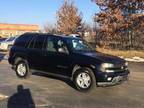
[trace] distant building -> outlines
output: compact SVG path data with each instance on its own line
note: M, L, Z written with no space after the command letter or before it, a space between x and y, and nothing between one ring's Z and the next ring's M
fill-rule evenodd
M0 23L0 37L9 37L13 36L20 35L26 32L39 32L39 26L37 25L21 24L12 24Z

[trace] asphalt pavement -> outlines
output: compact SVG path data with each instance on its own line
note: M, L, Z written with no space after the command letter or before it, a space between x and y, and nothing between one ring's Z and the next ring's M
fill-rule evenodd
M2 99L0 97L0 108L144 108L144 63L129 63L129 68L131 72L129 81L119 85L107 87L99 87L95 88L92 92L88 93L81 93L74 89L69 82L65 79L48 76L49 75L36 74L27 79L19 79L15 74L15 73L11 68L11 67L6 60L0 60L0 95L7 96ZM0 58L3 58L3 55L0 55Z

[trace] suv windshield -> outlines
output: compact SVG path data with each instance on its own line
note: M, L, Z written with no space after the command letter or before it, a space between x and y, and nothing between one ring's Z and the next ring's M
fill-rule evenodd
M69 40L68 38L68 43L73 51L95 51L95 49L85 41L82 40L78 38L70 38Z

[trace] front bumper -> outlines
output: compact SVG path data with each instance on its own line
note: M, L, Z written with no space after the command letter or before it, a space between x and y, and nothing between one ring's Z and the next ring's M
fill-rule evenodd
M120 72L106 73L99 72L101 73L97 76L99 76L97 79L97 85L100 86L106 86L119 84L125 81L129 80L129 74L130 74L129 70L125 70L127 71Z

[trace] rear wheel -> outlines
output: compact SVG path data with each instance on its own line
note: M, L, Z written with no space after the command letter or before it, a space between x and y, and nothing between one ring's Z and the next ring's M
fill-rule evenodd
M86 92L91 90L96 86L96 82L94 74L92 70L88 68L81 68L77 70L76 71L74 74L74 80L73 78L74 82L74 83L76 87L79 91Z
M25 78L29 77L30 74L28 62L26 60L20 59L16 61L15 66L16 75L20 78Z

